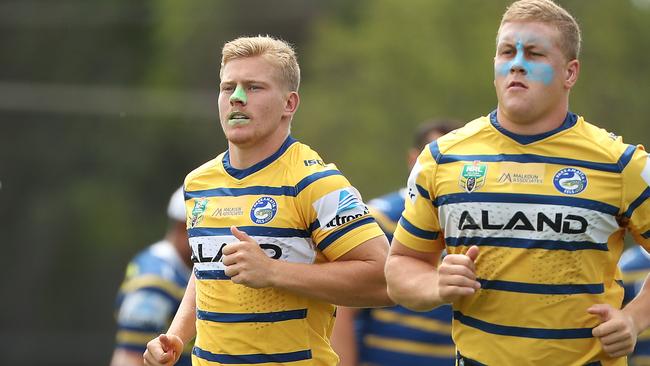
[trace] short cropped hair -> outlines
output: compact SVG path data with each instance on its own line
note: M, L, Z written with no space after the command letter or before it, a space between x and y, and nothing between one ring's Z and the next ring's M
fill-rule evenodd
M441 135L444 135L452 131L457 128L458 124L456 121L448 120L437 119L435 120L429 120L422 123L417 127L413 136L413 142L412 147L418 150L422 150L430 142L429 137L432 133L437 133Z
M578 23L570 13L560 6L550 0L520 0L514 2L508 7L503 15L499 29L506 23L520 21L536 21L548 24L555 27L559 31L561 36L559 46L568 61L578 59L581 47L581 32Z
M300 80L300 69L297 60L296 54L292 46L288 43L282 40L268 36L256 36L254 37L241 37L226 43L223 47L222 52L222 58L220 72L220 77L222 77L225 64L234 59L258 56L262 56L276 65L279 69L283 82L285 82L290 91L298 91Z

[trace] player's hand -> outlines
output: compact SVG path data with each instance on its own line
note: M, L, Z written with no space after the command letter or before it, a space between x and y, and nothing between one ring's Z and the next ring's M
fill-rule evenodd
M465 254L449 254L444 257L438 269L438 294L441 300L445 302L452 303L462 297L473 295L480 287L480 283L476 280L475 265L475 261L478 255L479 249L477 246L471 246Z
M223 254L222 261L225 266L225 274L230 277L234 283L241 284L253 288L262 288L272 286L272 281L273 265L277 262L272 259L262 250L257 242L244 232L238 229L234 226L231 226L231 232L239 241L227 244L222 251Z
M611 357L619 357L624 356L632 352L636 344L638 332L634 323L633 319L622 311L607 304L596 304L587 309L589 313L599 316L601 323L592 330L593 336L599 339L605 352Z
M182 340L178 336L170 334L162 334L147 343L147 350L143 353L144 363L147 366L172 366L177 362L181 355L184 346Z

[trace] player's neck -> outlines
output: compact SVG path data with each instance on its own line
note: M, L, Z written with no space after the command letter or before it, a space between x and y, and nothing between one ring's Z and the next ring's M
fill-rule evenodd
M529 136L542 134L559 128L563 123L568 112L568 103L560 108L556 108L549 112L541 116L535 117L511 115L506 111L499 107L497 111L497 118L500 125L508 131L520 135L527 135Z
M276 133L269 137L257 142L249 144L236 144L232 142L229 142L229 152L230 164L233 168L240 169L246 169L260 162L269 157L279 150L282 145L289 135L289 131L282 131L282 133Z

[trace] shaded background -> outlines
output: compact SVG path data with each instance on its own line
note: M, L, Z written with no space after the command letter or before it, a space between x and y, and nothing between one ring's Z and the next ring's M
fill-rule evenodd
M492 84L495 33L507 1L463 0L393 0L171 1L0 0L0 294L0 364L15 365L107 365L113 347L113 301L129 257L163 235L166 223L165 210L168 198L190 170L224 150L226 145L217 122L216 103L220 50L223 43L240 35L271 34L295 44L303 72L301 108L294 119L293 135L318 150L326 161L334 161L367 199L402 186L407 175L405 157L414 125L430 117L448 116L466 121L489 112L497 105ZM572 109L597 124L625 137L626 143L650 143L647 125L650 72L650 0L560 0L576 16L583 29L582 75L572 94Z

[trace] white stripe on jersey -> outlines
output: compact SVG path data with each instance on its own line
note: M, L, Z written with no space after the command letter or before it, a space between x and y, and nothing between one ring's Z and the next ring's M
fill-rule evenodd
M606 243L610 235L620 228L614 216L600 212L583 208L563 206L530 204L522 203L484 203L464 202L439 206L439 216L446 237L455 237L513 238L538 240L577 241L588 241L596 243ZM556 214L561 214L563 223L573 230L579 229L580 224L577 220L567 219L568 214L582 217L587 223L586 231L582 233L570 233L556 232L547 225L543 225L543 231L529 230L497 229L471 229L459 230L459 224L463 211L467 211L478 225L482 227L482 211L486 211L489 218L488 223L492 225L506 225L517 211L522 212L536 230L538 213L542 213L552 221L556 219ZM463 226L470 222L466 219Z
M650 154L648 154L645 165L642 171L641 175L644 180L649 187L650 185Z
M263 236L250 236L261 245L269 257L277 256L277 259L295 263L301 263L312 264L317 256L311 239L307 238L294 237L282 238ZM200 257L198 262L194 264L195 268L200 271L209 270L224 270L225 267L221 261L221 251L223 246L229 243L239 241L233 235L225 235L223 236L209 236L193 237L189 239L192 250L195 257L201 256L206 259L212 258L216 261L201 261Z

